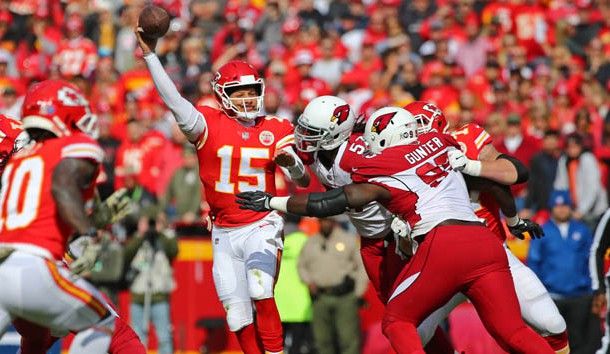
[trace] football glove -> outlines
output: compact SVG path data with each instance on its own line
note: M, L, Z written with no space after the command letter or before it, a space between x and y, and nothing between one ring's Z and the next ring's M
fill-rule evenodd
M110 225L119 221L130 213L130 202L129 198L123 198L127 192L127 188L123 188L116 191L112 194L104 201L102 202L96 194L93 210L93 222L96 228L103 229Z
M475 176L480 176L481 172L481 163L480 161L468 159L462 151L458 150L450 150L448 153L449 162L453 169L468 175Z
M532 239L538 239L543 237L544 233L541 227L536 223L528 219L519 219L518 223L512 227L508 226L509 231L516 237L522 240L528 236Z
M77 239L70 244L70 254L74 257L77 253L79 257L69 264L70 273L75 276L79 277L92 270L98 259L102 249L101 243L95 242L94 237L82 236Z
M270 201L273 195L262 191L249 191L247 192L243 192L236 195L237 199L236 202L240 205L240 209L247 209L259 212L271 211Z

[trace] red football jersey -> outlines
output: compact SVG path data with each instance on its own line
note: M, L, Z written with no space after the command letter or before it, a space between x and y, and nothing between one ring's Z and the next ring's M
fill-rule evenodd
M260 190L276 195L275 177L276 165L273 161L275 151L294 144L294 128L288 120L270 116L259 118L255 125L249 127L245 127L234 119L230 118L220 110L205 106L200 106L196 108L204 115L207 125L200 137L195 143L198 153L200 177L204 187L206 198L215 217L215 225L233 227L248 224L262 218L267 214L252 211L239 209L239 205L235 201L235 194L246 191Z
M84 134L76 134L70 136L48 140L25 147L15 154L7 166L2 177L2 190L0 194L0 243L23 244L44 249L46 254L56 260L61 260L64 254L68 240L72 233L70 226L62 220L51 193L53 170L65 158L85 159L90 160L100 165L103 158L103 151L97 142ZM93 182L89 187L82 191L83 201L87 202L93 198L95 185Z
M504 243L507 237L505 230L501 224L500 209L491 193L485 192L471 191L470 194L473 207L477 216L484 219L489 229ZM493 142L491 137L481 126L474 124L467 124L452 133L453 137L457 140L462 150L469 159L478 160L480 152L483 147Z
M70 77L78 75L89 76L95 69L98 59L96 46L94 42L84 37L80 37L72 40L64 40L60 45L54 59L54 64L59 67L59 72L64 76Z
M351 164L344 160L343 167L349 165L354 183L367 183L378 184L391 192L391 200L383 204L389 211L401 216L410 225L413 237L425 234L444 220L453 219L472 221L478 220L471 207L466 186L462 176L451 168L447 153L452 146L457 148L457 144L451 136L432 131L419 136L417 143L397 146L385 149L380 155L362 155L352 154L343 158L351 158Z
M20 145L24 143L27 136L24 132L22 128L21 122L9 118L3 115L0 115L0 176L12 155L12 154L21 147Z

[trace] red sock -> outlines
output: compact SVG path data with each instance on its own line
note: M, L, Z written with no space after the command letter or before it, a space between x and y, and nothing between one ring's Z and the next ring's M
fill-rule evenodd
M147 353L146 349L135 332L133 330L124 320L119 317L115 318L115 328L108 351L111 354L145 354Z
M412 324L402 321L388 321L384 319L382 323L382 332L389 340L393 348L397 354L426 354L422 347L417 330Z
M434 335L424 349L425 349L426 353L445 354L454 354L455 351L452 345L443 329L438 325L434 334Z
M570 354L570 349L568 341L567 330L559 334L543 337L549 344L554 351L558 354Z
M242 350L246 354L260 354L265 353L260 339L257 334L255 327L253 323L252 323L235 332Z
M283 337L281 320L276 305L274 298L267 298L269 299L255 300L254 303L256 308L257 318L257 331L263 344L264 349L269 352L281 352L283 349Z

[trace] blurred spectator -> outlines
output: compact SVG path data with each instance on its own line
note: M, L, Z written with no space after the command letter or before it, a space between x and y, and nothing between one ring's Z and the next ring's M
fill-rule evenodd
M125 183L124 179L127 174L127 170L129 167L131 173L137 176L140 174L143 162L143 151L141 142L143 134L145 133L143 124L139 119L133 118L127 122L127 138L121 143L116 152L114 171L115 178L114 185L117 190L123 187Z
M331 94L332 92L328 84L324 81L318 78L313 77L311 73L311 69L314 61L312 52L306 50L300 50L291 63L297 68L298 83L291 87L287 87L286 96L288 102L293 106L293 110L300 113L305 107L309 101L316 97Z
M209 55L207 55L206 50L201 39L196 37L188 37L181 41L182 48L181 51L181 57L183 61L183 67L181 71L182 92L188 97L192 97L196 91L199 80L199 76L204 72L211 70L211 64L208 60Z
M175 18L171 20L168 32L165 36L162 37L162 42L159 44L160 48L158 51L161 62L172 80L176 82L181 83L183 79L184 72L183 68L185 67L184 58L180 48L187 29L186 24L181 18Z
M91 40L83 36L84 30L84 22L80 15L70 15L70 17L65 25L66 37L60 44L53 59L53 63L57 68L61 76L68 78L75 76L82 76L87 78L94 72L98 60L97 47Z
M279 7L278 1L270 0L266 2L265 9L257 23L255 24L254 31L261 40L263 46L267 49L282 43L282 24L284 20L284 17Z
M344 59L334 57L335 44L333 40L329 38L322 38L320 45L321 57L315 60L311 70L311 75L316 78L324 80L330 87L333 91L337 86L343 73L348 69L348 65Z
M300 280L298 272L298 259L302 249L308 238L306 234L297 228L300 217L287 216L287 220L284 229L285 236L282 263L274 291L277 305L284 331L284 353L289 354L305 354L314 352L313 337L311 329L312 307L308 287Z
M602 214L608 206L608 202L605 188L602 184L602 179L599 165L595 156L590 152L584 149L582 137L578 133L574 133L569 135L566 139L565 153L559 158L557 174L554 183L554 189L569 190L571 198L574 204L574 209L573 218L588 223L590 227L594 227Z
M436 11L436 4L434 1L426 0L408 0L402 2L397 12L403 15L400 16L401 24L405 31L410 37L414 47L417 48L423 43L420 33L422 22L433 15Z
M98 117L99 136L98 141L104 152L104 159L102 163L103 182L98 184L97 187L102 200L104 200L114 192L115 178L115 161L118 149L122 142L111 136L111 118L106 114L99 116Z
M507 124L504 138L494 142L494 144L499 152L511 155L517 158L528 168L530 167L530 163L533 156L539 149L539 144L531 136L523 134L523 129L521 123L521 117L515 114L508 115ZM522 200L526 188L526 184L520 184L511 186L512 191L516 198L520 198ZM519 209L523 206L518 204Z
M115 225L114 232L119 238L123 239L128 236L131 235L138 230L138 223L141 217L144 216L146 211L156 208L158 203L157 198L138 183L137 172L130 166L125 167L124 186L127 190L126 196L130 199L130 212L125 218Z
M466 78L472 76L485 66L486 52L489 48L489 44L486 37L482 36L480 32L480 26L476 16L473 12L471 15L467 16L464 24L467 37L467 40L459 45L458 46L456 54L456 63L465 69Z
M168 187L161 199L160 207L161 211L167 213L169 217L169 222L178 221L185 223L193 223L201 217L200 205L202 188L199 178L198 167L197 152L192 144L187 144L183 146L183 165L174 172Z
M298 3L298 16L301 20L304 25L315 25L320 28L324 27L325 18L314 6L314 0L299 0Z
M541 210L546 210L553 187L557 171L558 161L562 153L561 146L561 139L558 132L553 130L547 130L542 141L542 150L532 157L530 164L531 167L527 187L527 196L525 201L524 208L521 212L521 217L531 219L533 214Z
M124 250L126 263L131 265L128 271L128 277L131 282L130 289L131 296L130 313L131 325L143 343L147 346L149 334L149 326L152 320L158 342L158 354L173 354L174 352L169 300L171 292L175 289L175 283L173 277L173 269L171 263L178 253L178 244L176 238L167 236L163 231L163 225L152 218L155 213L148 210L138 221L137 230L127 243Z
M531 242L526 263L538 276L549 292L566 321L571 353L593 353L601 336L601 332L598 319L591 313L592 299L588 257L592 241L592 234L588 226L572 217L572 204L570 198L570 193L566 190L555 190L551 195L549 201L549 208L551 212L551 219L542 226L546 237Z
M368 279L359 252L357 240L353 235L349 235L337 222L334 218L320 219L320 233L310 237L303 247L298 260L298 269L301 280L308 286L312 301L313 308L312 327L318 354L347 353L355 354L359 352L360 343L356 339L359 334L359 322L358 311L362 297L368 285ZM335 348L335 338L338 342L339 347Z
M116 68L121 74L133 68L134 62L134 55L137 45L137 41L133 33L133 31L136 25L140 9L133 5L125 5L119 13L119 29L117 30L116 39L115 62Z

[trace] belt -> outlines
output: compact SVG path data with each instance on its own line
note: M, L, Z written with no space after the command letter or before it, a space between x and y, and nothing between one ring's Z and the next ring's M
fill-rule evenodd
M447 219L436 225L435 227L442 226L484 226L483 222L477 221L469 221L453 219Z
M443 221L436 225L433 229L440 226L480 226L484 227L485 226L482 222L476 221L469 221L454 219L448 219ZM421 244L427 234L428 233L421 235L412 238L416 241Z

